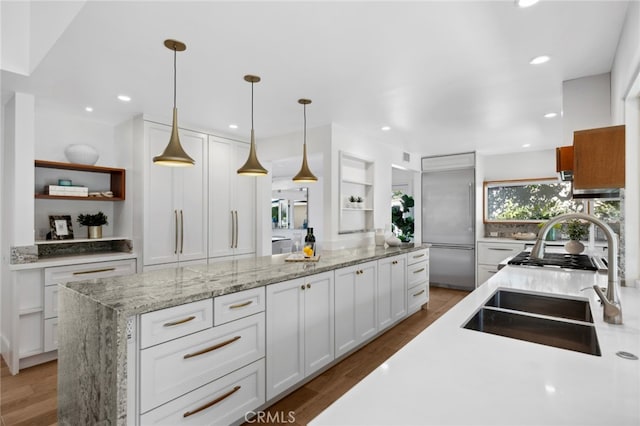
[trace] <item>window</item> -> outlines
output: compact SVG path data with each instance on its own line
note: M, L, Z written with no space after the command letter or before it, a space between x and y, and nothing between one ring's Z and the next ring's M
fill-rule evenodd
M575 212L585 212L584 202L580 201L574 201L571 197L571 183L561 182L554 178L505 181L493 181L484 183L484 222L518 222L533 223L542 222L550 218L564 213Z

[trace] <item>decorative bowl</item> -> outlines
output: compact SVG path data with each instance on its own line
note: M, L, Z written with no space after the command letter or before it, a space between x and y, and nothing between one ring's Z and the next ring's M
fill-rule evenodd
M537 234L533 233L529 233L517 232L519 233L514 233L513 232L512 237L517 240L534 240L537 238Z
M71 144L66 147L64 151L65 155L69 162L78 164L93 165L98 161L99 155L98 151L92 146L84 144Z

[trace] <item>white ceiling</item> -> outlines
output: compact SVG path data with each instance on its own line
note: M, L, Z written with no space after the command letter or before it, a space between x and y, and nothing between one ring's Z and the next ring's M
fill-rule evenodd
M511 0L501 1L278 2L88 1L29 77L2 71L3 100L12 90L36 94L37 101L73 113L116 124L140 112L169 119L172 106L173 53L162 45L166 37L185 41L188 50L178 54L178 100L179 122L235 134L246 141L250 126L250 85L243 80L244 74L255 73L263 78L255 87L255 126L258 145L260 138L298 131L302 128L302 109L296 100L304 96L314 101L307 108L309 128L333 122L346 126L402 149L424 155L477 150L483 152L512 152L528 142L534 150L562 145L562 118L544 119L543 114L562 110L562 81L610 72L628 2L604 1L543 1L527 9L517 8ZM537 66L527 64L532 57L544 54L551 56L551 62ZM125 105L115 98L122 92L134 99ZM384 124L393 127L388 133L380 130ZM237 130L227 129L230 122L239 125ZM95 109L91 114L83 110L88 104Z

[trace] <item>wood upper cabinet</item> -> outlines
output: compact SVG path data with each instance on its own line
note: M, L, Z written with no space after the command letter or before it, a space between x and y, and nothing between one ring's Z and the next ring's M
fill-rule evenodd
M625 188L625 125L608 127L578 131L574 132L573 157L574 155L573 182L574 189L592 189Z
M573 170L573 164L574 160L573 151L573 146L565 146L561 147L556 147L556 172L560 173L563 172L568 172Z

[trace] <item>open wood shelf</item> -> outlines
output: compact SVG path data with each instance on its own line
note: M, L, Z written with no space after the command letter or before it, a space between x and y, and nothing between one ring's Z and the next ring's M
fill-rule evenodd
M85 197L63 196L55 196L39 193L35 193L35 198L42 199L74 200L91 201L121 201L125 200L125 191L126 173L125 169L70 163L64 163L41 160L35 160L35 167L53 169L67 170L83 172L106 174L110 175L110 190L113 194L113 197Z

